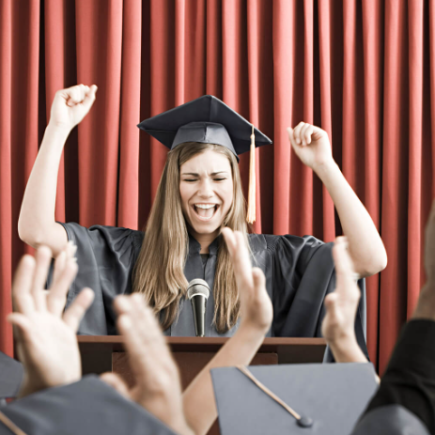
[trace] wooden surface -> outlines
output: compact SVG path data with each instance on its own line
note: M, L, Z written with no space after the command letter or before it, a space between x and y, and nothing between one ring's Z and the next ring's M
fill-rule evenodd
M78 341L82 357L82 364L83 374L95 373L99 374L108 371L119 373L129 385L134 385L134 377L128 362L128 355L124 352L122 336L78 336ZM320 338L266 338L250 365L262 365L318 362L322 361L326 344L324 339ZM217 337L167 337L167 341L173 353L175 359L179 367L183 391L194 378L198 374L229 339ZM207 435L219 435L219 428L216 420Z

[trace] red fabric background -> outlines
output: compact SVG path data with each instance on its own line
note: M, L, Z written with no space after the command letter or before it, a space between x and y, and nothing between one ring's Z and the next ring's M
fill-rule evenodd
M380 229L389 257L389 267L380 275L368 279L368 340L370 356L383 370L401 326L414 307L424 277L421 262L424 225L435 189L435 138L431 126L435 124L435 3L421 0L299 0L75 0L0 0L0 312L1 318L0 349L12 353L12 334L4 319L11 308L10 289L13 269L27 248L18 240L17 225L20 203L48 118L55 90L79 83L99 85L97 100L90 114L69 137L59 175L56 220L77 221L86 227L95 223L140 228L145 224L165 160L166 149L136 128L138 121L207 93L216 95L248 119L274 140L274 146L257 149L259 175L257 232L280 234L313 234L329 242L340 230L330 198L312 171L302 166L288 144L286 127L302 120L321 126L330 134L334 156ZM248 157L242 157L240 166L246 190L248 178Z

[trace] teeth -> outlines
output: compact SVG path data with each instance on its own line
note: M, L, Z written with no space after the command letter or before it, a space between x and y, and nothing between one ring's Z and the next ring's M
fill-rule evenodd
M195 208L196 213L200 216L204 218L211 218L214 214L216 210L216 204L211 204L213 205L207 204L198 204L194 206Z
M215 206L215 204L207 204L209 205L201 204L196 204L195 207L203 209L207 209L214 208Z

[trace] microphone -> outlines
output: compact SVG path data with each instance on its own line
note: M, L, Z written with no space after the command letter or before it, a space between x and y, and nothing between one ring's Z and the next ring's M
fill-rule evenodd
M187 291L187 298L191 301L194 317L195 330L196 336L201 337L205 337L205 323L206 305L210 294L210 290L207 282L201 279L194 279L189 283Z

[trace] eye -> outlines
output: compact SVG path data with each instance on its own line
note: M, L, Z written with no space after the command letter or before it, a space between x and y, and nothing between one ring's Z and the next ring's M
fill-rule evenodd
M227 179L225 178L216 178L213 180L218 181L222 181Z
M190 182L194 182L198 180L196 179L184 179L183 181Z

